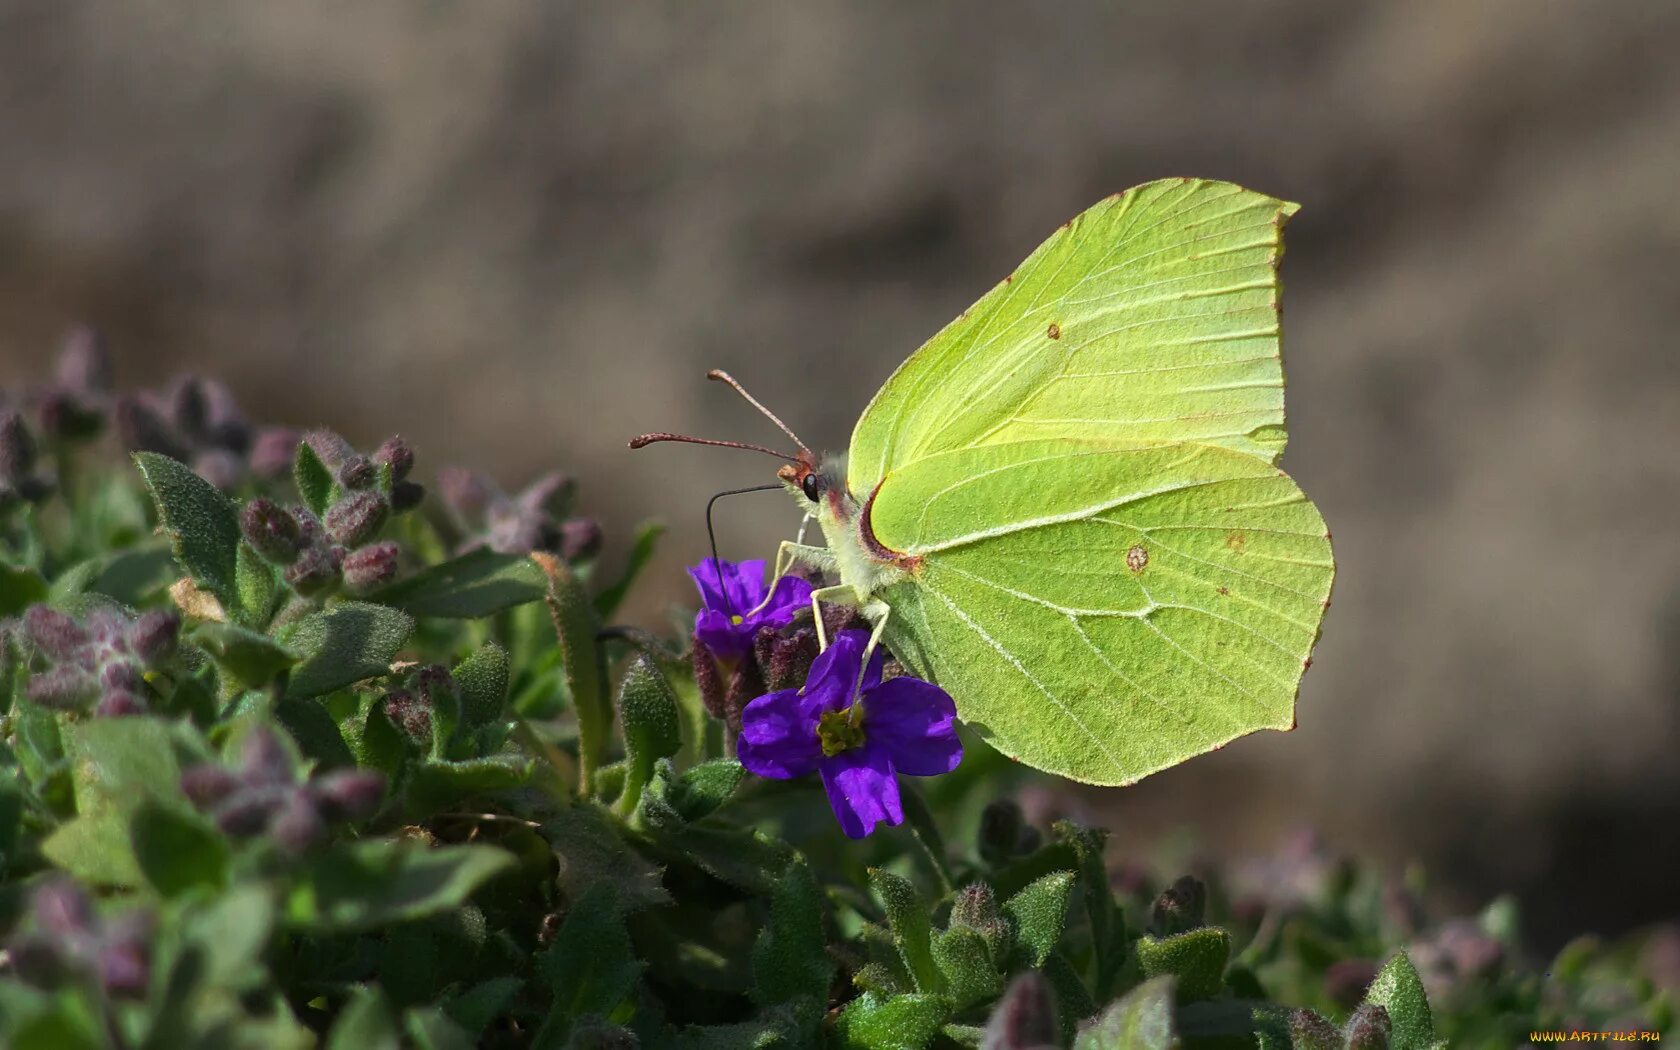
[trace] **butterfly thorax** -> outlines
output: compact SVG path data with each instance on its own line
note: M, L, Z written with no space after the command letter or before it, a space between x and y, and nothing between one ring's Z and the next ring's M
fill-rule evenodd
M875 493L868 494L862 502L847 488L842 458L829 456L816 463L802 455L799 461L781 469L778 475L803 510L816 519L834 557L840 583L853 589L860 604L907 576L914 565L908 558L881 545L869 527L869 500Z

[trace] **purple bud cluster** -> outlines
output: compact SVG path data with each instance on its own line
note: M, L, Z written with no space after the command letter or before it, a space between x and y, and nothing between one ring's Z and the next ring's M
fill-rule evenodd
M283 429L254 429L226 386L218 381L190 375L181 377L163 389L121 395L115 400L114 415L119 435L128 449L161 453L186 463L198 474L223 490L234 488L252 474L271 477L279 446L296 447L296 433ZM263 451L261 466L256 452Z
M396 543L376 539L392 516L415 507L423 496L422 487L407 479L415 461L411 449L398 437L389 438L372 456L360 454L343 438L330 430L317 429L300 437L334 475L337 497L319 518L301 504L288 508L261 496L247 502L241 513L241 530L247 542L265 560L283 569L287 584L303 597L322 597L342 587L352 593L365 593L396 577L402 552Z
M151 913L136 909L111 918L98 916L87 893L69 878L57 877L40 885L31 897L28 928L9 943L8 951L15 973L26 982L49 990L73 980L94 980L111 997L131 999L145 995L151 980L150 948L155 922Z
M41 603L28 608L22 618L23 636L29 640L44 667L29 676L24 693L32 702L60 710L85 711L91 704L96 716L113 717L146 713L149 706L145 674L162 666L175 653L181 622L174 612L155 610L131 619L111 607L95 608L82 621Z
M503 554L524 554L534 551L554 552L572 563L591 559L600 550L603 531L594 519L570 515L575 496L575 482L559 472L547 474L510 497L484 474L462 468L447 468L438 475L440 494L452 520L464 538L460 548L464 551L484 547Z
M440 709L450 725L458 719L460 702L458 686L447 669L441 665L426 665L413 672L402 686L387 692L381 701L381 707L390 722L410 744L418 748L428 748L434 740L435 726Z
M819 652L816 630L807 624L795 627L771 622L756 627L751 634L749 651L743 656L713 650L705 635L697 631L692 640L691 662L703 704L708 713L738 730L743 709L753 699L768 692L800 688ZM850 608L830 607L824 610L827 637L836 638L840 631L859 623Z
M332 771L304 782L297 775L288 752L276 733L266 727L253 729L243 741L238 768L230 769L214 762L191 766L182 773L181 790L198 809L211 817L223 833L242 840L267 834L283 852L297 856L323 842L331 822L364 820L376 813L385 791L385 778L378 772L354 770Z

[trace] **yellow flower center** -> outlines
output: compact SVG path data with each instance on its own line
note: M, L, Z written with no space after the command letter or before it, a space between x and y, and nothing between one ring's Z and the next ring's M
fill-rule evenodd
M824 712L820 717L817 730L823 754L828 758L864 744L864 733L860 718L856 717L857 704L844 710Z
M732 625L741 625L743 622L743 618L741 615L737 614L730 617Z

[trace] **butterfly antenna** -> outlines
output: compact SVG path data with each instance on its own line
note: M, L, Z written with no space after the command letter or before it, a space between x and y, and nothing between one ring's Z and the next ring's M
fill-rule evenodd
M712 566L717 578L719 594L723 600L725 616L733 617L735 613L730 606L727 589L723 580L712 516L715 503L723 497L753 492L774 490L783 487L778 483L773 483L723 491L712 496L708 501L705 514L706 525L712 558Z
M763 446L751 443L701 438L664 432L642 434L629 442L630 449L639 449L656 442L677 442L757 451L774 457L798 463L798 457Z
M723 382L730 386L744 399L777 426L781 431L792 439L800 449L804 450L809 448L783 421L749 393L745 389L736 379L723 370L714 369L707 372L707 379Z

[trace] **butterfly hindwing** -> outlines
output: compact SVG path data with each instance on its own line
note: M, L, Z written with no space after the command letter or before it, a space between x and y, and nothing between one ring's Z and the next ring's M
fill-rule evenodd
M1281 227L1297 206L1217 180L1170 179L1146 184L1101 201L1049 237L1017 270L912 355L877 393L854 430L849 453L849 487L862 498L891 470L936 453L983 444L1070 436L1119 441L1193 441L1218 444L1275 462L1284 447L1283 376L1279 352L1276 267L1281 251Z
M1291 727L1296 691L1329 598L1333 567L1329 538L1321 517L1288 476L1263 459L1204 444L1148 445L1061 440L986 445L929 456L887 477L870 508L871 527L881 544L911 556L911 575L882 594L892 609L888 643L920 673L931 674L956 698L961 716L1001 750L1036 767L1093 784L1124 784L1257 729Z

